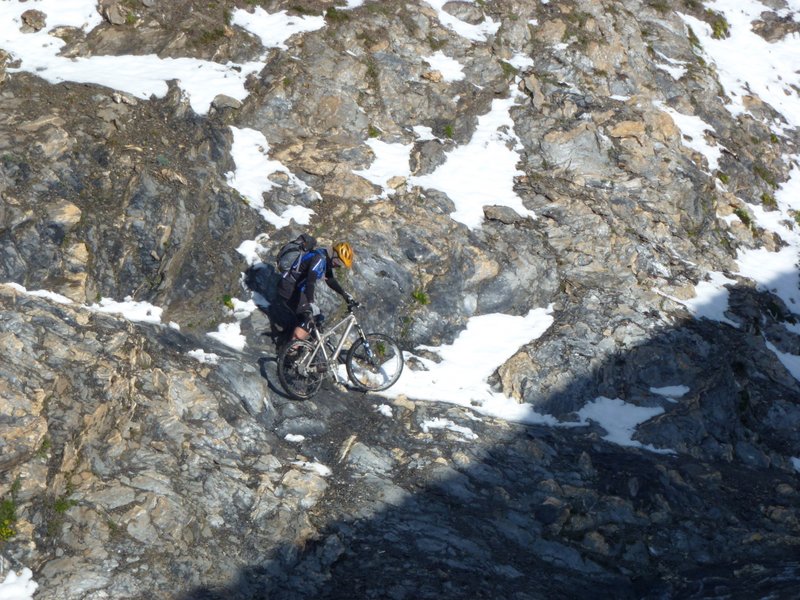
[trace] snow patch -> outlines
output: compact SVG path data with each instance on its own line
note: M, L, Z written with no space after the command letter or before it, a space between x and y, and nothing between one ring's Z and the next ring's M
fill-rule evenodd
M418 141L434 140L439 139L433 133L432 128L424 126L413 126L412 129Z
M126 296L124 301L120 302L107 298L102 298L98 303L88 306L89 309L96 312L120 315L131 321L138 322L144 322L160 324L163 311L163 309L143 301L134 301L131 296Z
M240 8L232 13L231 24L241 27L259 38L264 48L278 48L284 50L289 49L285 42L295 34L315 31L325 26L325 19L321 16L310 16L290 15L285 11L280 11L276 13L268 13L258 5L252 13Z
M520 71L524 71L534 66L534 60L529 56L521 53L517 53L510 59L506 62Z
M727 318L725 314L729 306L729 290L724 286L737 282L717 272L708 272L709 281L700 281L695 288L695 297L688 300L683 300L656 290L660 294L686 307L689 313L698 319L704 318L724 323L738 328L739 324Z
M465 76L462 65L454 59L445 55L442 51L438 51L430 56L423 57L423 60L429 64L433 70L439 71L442 75L443 81L448 82L463 80Z
M463 406L479 413L518 422L557 425L559 421L552 416L538 414L530 404L520 404L515 400L492 390L487 380L493 372L522 346L541 336L553 324L552 307L545 309L534 309L524 316L497 314L482 315L470 318L466 326L452 344L435 347L427 346L419 347L441 357L439 362L424 357L406 353L406 359L412 357L428 370L405 369L395 385L381 394L386 397L395 398L402 395L414 399L444 402Z
M72 304L72 300L62 295L46 290L28 290L22 285L12 282L7 282L4 284L24 294L32 296L44 298L61 304Z
M88 33L102 22L95 0L40 0L36 3L11 1L0 2L0 47L22 62L19 67L7 68L8 73L29 72L54 84L66 81L100 85L124 92L145 100L152 96L163 97L168 91L168 81L174 81L186 95L193 110L199 114L206 114L214 97L221 93L242 101L249 94L244 85L248 76L261 70L264 66L261 61L223 64L191 58L161 58L155 55L138 55L75 57L58 56L66 42L48 33L55 28L62 26L77 27ZM34 7L46 14L46 27L37 32L23 33L20 29L22 24L21 13Z
M791 215L793 210L800 212L800 168L795 164L789 174L789 179L780 186L774 195L778 210L766 211L761 206L749 205L757 225L777 234L788 245L775 252L763 248L753 249L740 249L737 254L739 269L737 274L755 281L759 290L772 292L780 298L789 310L796 314L800 314L800 274L798 270L798 258L800 254L800 232ZM786 157L795 160L799 157Z
M618 398L614 399L599 397L587 404L577 413L583 422L594 421L607 432L603 439L622 446L636 447L662 454L676 454L673 450L656 448L650 445L645 445L632 439L636 429L639 425L664 412L664 408L656 407L642 407L627 403Z
M656 54L668 64L656 63L656 67L666 72L676 80L680 80L687 72L686 62L673 59L656 50Z
M474 440L478 439L478 435L474 433L471 429L456 424L450 420L439 418L434 418L436 419L427 420L421 423L420 426L423 432L428 433L433 429L443 429L451 431L460 435L464 440Z
M800 380L800 356L782 352L773 344L766 340L766 346L770 351L774 353L779 360L795 379Z
M514 178L526 175L516 167L520 159L521 142L514 132L514 123L510 114L519 94L512 88L509 98L494 100L488 113L479 117L477 128L469 143L458 147L448 153L445 163L428 175L410 178L411 184L444 192L454 202L456 210L449 216L473 230L482 224L484 218L483 209L484 205L503 205L511 208L521 215L536 218L535 214L526 208L514 189Z
M322 464L317 462L299 461L294 461L292 464L298 467L303 470L315 473L322 477L326 477L331 476L332 472L330 468Z
M444 7L449 0L425 0L437 13L438 19L443 26L453 31L457 34L467 39L477 42L483 42L496 33L500 27L501 23L495 21L486 15L483 22L474 25L461 20L447 12ZM464 0L465 2L472 3L472 0Z
M662 102L657 101L652 104L669 115L682 134L682 144L701 154L706 158L710 172L714 173L719 167L719 160L722 154L723 147L718 145L709 143L706 138L706 132L714 132L714 128L697 116L685 115L673 109Z
M227 183L242 195L250 206L257 210L266 221L279 229L290 224L292 220L301 225L308 225L315 211L299 205L289 206L279 215L265 207L263 194L280 185L273 182L269 177L277 173L282 173L288 178L290 185L294 185L301 191L310 190L309 186L294 175L280 162L269 158L269 143L262 132L249 128L230 127L234 137L230 153L236 166L234 171L226 173Z
M195 349L187 353L189 356L197 360L202 363L210 364L214 365L218 364L220 358L217 354L213 353L207 353L202 349Z
M681 385L669 386L656 388L652 387L648 389L650 392L661 396L672 402L677 402L677 399L681 398L687 394L690 390L688 386Z
M0 600L32 600L34 592L38 589L38 584L33 581L31 569L23 568L19 574L12 571L7 574L5 579L0 584Z
M723 14L729 26L729 38L714 40L712 26L687 14L678 13L699 39L703 54L716 66L718 78L731 102L726 106L734 116L749 112L745 106L747 97L756 96L782 114L790 128L800 127L800 104L797 91L800 87L800 71L796 67L800 53L800 37L795 33L770 43L752 30L752 23L759 20L761 14L766 8L764 4L751 0L714 0L704 3L705 8ZM776 123L773 128L779 132L784 126ZM792 10L800 10L795 2Z
M236 322L234 323L224 323L219 325L217 331L207 333L208 336L213 338L225 345L235 350L242 351L246 345L246 340L245 336L241 334L240 323Z
M372 199L381 198L385 199L396 193L389 185L389 181L395 177L403 177L407 179L410 175L409 157L413 144L387 143L372 137L365 142L371 149L375 157L369 169L354 171L354 174L364 178L371 183L382 188L382 193Z

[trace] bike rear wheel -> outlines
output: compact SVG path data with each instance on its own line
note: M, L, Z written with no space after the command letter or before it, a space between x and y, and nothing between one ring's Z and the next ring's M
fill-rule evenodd
M346 366L348 375L353 384L362 391L381 391L389 388L399 379L403 368L403 355L398 345L391 337L381 334L371 333L356 341L349 350L346 359Z
M277 371L280 382L287 394L291 397L298 400L306 400L318 392L325 376L325 360L321 352L315 352L315 345L305 340L292 340L282 348L277 357Z

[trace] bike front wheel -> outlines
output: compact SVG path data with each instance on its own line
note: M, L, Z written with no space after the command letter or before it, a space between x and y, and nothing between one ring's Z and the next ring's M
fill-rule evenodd
M304 340L293 340L285 345L278 354L277 361L277 371L280 382L287 394L295 400L305 400L317 393L323 381L325 374L325 360L320 351L315 353L316 345Z
M356 341L349 350L346 359L346 367L349 378L357 388L363 391L380 391L391 387L399 378L402 372L404 362L402 352L396 342L388 336L381 334L371 333Z

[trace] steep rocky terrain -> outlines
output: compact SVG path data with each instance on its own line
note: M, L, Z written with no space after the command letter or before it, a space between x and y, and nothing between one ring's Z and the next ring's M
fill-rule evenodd
M800 584L800 385L785 362L800 356L799 308L777 290L797 287L796 272L761 286L739 272L743 250L780 251L789 243L757 218L780 214L788 231L798 227L797 212L780 213L774 197L797 169L798 124L755 92L743 98L725 87L690 23L703 23L721 40L730 26L720 6L695 1L589 0L364 3L153 0L100 0L96 28L56 27L67 58L140 55L236 63L247 76L242 99L220 94L202 111L179 80L151 97L75 80L55 83L0 44L0 568L32 568L40 598L532 598L577 597L664 598L791 597ZM562 422L561 428L509 423L460 407L402 397L389 400L330 387L308 403L289 402L276 381L268 319L257 309L239 323L247 344L238 352L204 335L231 320L231 301L271 295L269 271L236 250L249 239L266 263L281 241L306 228L326 242L346 238L356 247L357 265L343 280L364 304L367 325L398 337L407 351L452 342L473 316L552 306L553 326L496 369L493 388ZM522 205L509 209L502 189L482 202L474 221L458 220L456 199L424 182L483 131L481 118L508 100L507 122L494 133L518 158L512 192ZM613 445L598 425L574 427L577 411L599 396L665 410L635 431L644 449ZM234 186L236 132L259 131L282 166L257 204ZM272 47L237 22L261 9L321 24ZM751 30L773 44L798 38L797 5L769 0ZM686 305L717 273L728 277L726 313L716 320L694 318ZM129 298L163 308L162 324L133 322L97 310L102 300ZM362 174L381 158L381 143L407 148L408 170L377 183ZM47 13L31 0L20 29L47 31ZM263 211L281 215L293 206L313 213L309 221L277 225ZM431 64L438 51L459 62L463 79ZM701 118L707 132L693 139L680 125L684 117ZM653 390L680 384L689 391L671 403ZM201 362L186 353L201 347L219 361ZM467 429L428 429L437 417ZM337 301L328 294L321 303L331 313ZM391 419L375 407L391 403Z

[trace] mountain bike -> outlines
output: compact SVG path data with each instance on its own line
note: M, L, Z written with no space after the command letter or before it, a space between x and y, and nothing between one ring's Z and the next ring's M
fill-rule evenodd
M345 385L349 380L358 391L381 391L389 388L400 378L404 363L402 353L396 341L386 335L378 333L364 333L354 313L357 303L349 303L347 309L347 315L332 327L324 329L320 317L310 320L310 336L305 340L292 340L281 349L277 358L277 373L282 386L289 396L298 400L305 400L317 393L326 378ZM345 346L352 332L356 333L355 340L345 354Z

